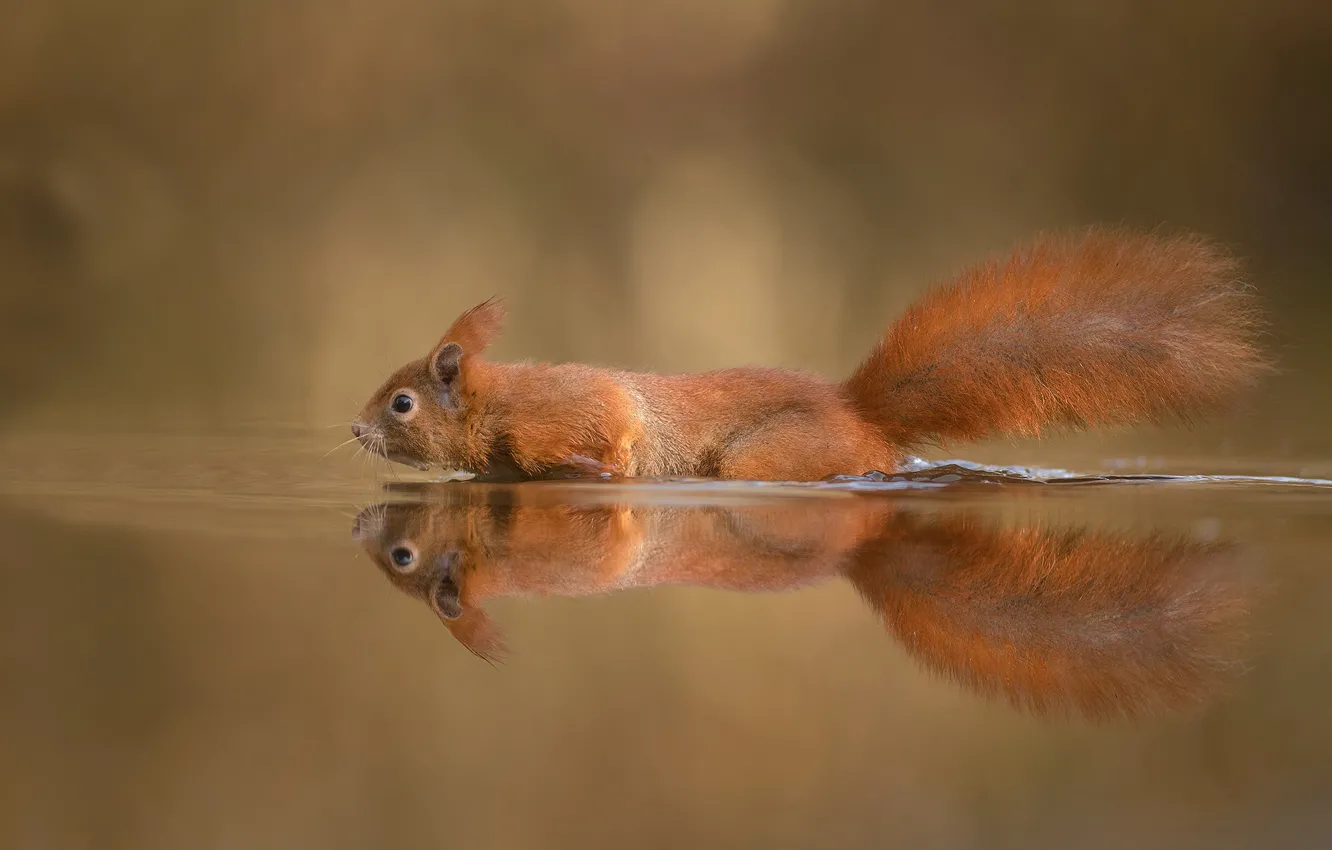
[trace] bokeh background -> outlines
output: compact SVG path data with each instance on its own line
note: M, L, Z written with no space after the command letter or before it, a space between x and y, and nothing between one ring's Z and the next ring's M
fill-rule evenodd
M763 362L846 374L896 312L930 282L1043 229L1107 222L1201 230L1243 254L1269 307L1283 372L1242 415L1196 431L1111 435L1112 449L1300 459L1332 453L1326 385L1332 354L1327 328L1332 250L1332 109L1332 5L1314 0L903 3L862 0L562 0L517 4L453 0L354 2L5 0L0 16L0 403L14 426L250 421L323 424L347 420L390 368L424 351L459 310L494 293L509 299L512 317L496 356L586 360L667 371Z
M596 362L669 371L765 362L846 375L894 315L930 283L1044 229L1107 223L1202 230L1242 253L1269 309L1282 372L1241 412L1190 431L1166 428L956 450L980 461L1157 457L1202 469L1326 473L1331 454L1332 300L1332 4L1322 0L1025 0L918 3L865 0L117 0L0 0L0 838L4 848L701 846L808 847L1325 847L1332 832L1328 513L1322 496L1110 489L1031 515L1036 520L1231 535L1252 546L1252 566L1275 586L1258 629L1255 666L1234 702L1128 727L1049 726L922 675L844 585L767 599L689 589L495 606L518 652L500 672L465 654L421 605L392 589L353 545L342 506L374 494L350 459L320 456L388 370L425 351L460 310L495 293L509 300L512 320L495 356ZM64 432L122 435L79 443Z

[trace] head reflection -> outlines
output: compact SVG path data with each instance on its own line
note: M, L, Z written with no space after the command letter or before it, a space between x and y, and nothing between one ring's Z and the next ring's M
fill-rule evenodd
M463 647L491 662L507 652L500 631L484 610L486 600L499 597L592 595L630 588L682 584L753 593L789 590L834 579L849 581L889 632L923 667L985 697L999 697L1040 715L1074 713L1097 720L1195 706L1216 695L1242 666L1245 621L1254 588L1239 568L1234 544L1159 533L1131 536L1092 528L996 525L967 510L919 512L885 499L857 498L822 506L803 499L730 506L600 503L572 504L549 497L549 491L444 485L418 501L377 504L358 515L353 535L395 587L427 603Z

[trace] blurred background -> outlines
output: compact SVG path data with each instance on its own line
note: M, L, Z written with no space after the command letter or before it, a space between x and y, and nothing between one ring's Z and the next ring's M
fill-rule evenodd
M25 848L670 846L881 847L889 837L939 847L1323 847L1332 833L1332 729L1325 682L1332 656L1326 499L1117 490L1033 518L1237 535L1277 586L1242 694L1200 715L1107 729L1044 725L918 673L844 584L771 600L687 590L497 608L520 653L500 672L462 652L425 608L393 590L353 545L341 507L374 495L356 467L318 461L365 399L393 367L424 353L461 309L502 294L512 315L495 357L587 361L672 372L762 362L846 375L898 311L932 282L1045 229L1108 223L1201 230L1235 247L1267 303L1282 371L1243 412L1195 429L1145 429L1025 446L958 447L972 460L1198 456L1295 474L1331 459L1332 298L1332 4L1322 0L1026 0L920 3L862 0L362 0L0 0L0 437L6 437L0 500L0 846ZM58 432L117 430L136 438L73 452ZM241 442L195 439L196 429L258 426Z
M1248 414L1194 432L1112 435L1118 448L1323 458L1332 450L1325 385L1332 362L1327 322L1332 251L1332 109L1332 5L1314 0L903 3L862 0L554 0L516 5L459 0L345 2L6 0L0 7L0 401L11 422L47 427L95 422L345 422L391 368L424 352L458 311L493 293L508 298L512 317L496 357L585 360L666 371L764 362L846 374L899 309L931 282L1044 229L1104 222L1203 230L1240 251L1268 304L1285 375L1269 384Z

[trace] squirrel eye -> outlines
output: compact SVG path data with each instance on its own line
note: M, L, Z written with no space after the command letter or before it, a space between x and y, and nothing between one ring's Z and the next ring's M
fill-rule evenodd
M414 408L415 402L411 396L404 394L398 394L393 399L391 403L391 409L396 413L401 414L405 414L409 412Z
M404 567L411 565L415 558L415 553L409 548L400 546L393 549L390 553L390 557L397 566Z

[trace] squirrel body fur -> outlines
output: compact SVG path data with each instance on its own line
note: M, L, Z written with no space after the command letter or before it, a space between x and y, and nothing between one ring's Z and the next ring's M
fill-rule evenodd
M1216 244L1197 235L1163 236L1120 229L1097 229L1043 237L1005 257L976 265L929 291L900 317L847 381L836 381L805 372L751 366L680 375L656 375L573 364L488 362L482 354L502 325L503 307L492 298L459 316L430 354L399 369L376 392L353 425L353 432L374 452L419 468L442 467L517 479L593 475L804 481L896 469L907 452L921 446L998 437L1037 437L1051 430L1194 420L1226 409L1272 367L1256 342L1262 326L1255 301L1234 257Z

